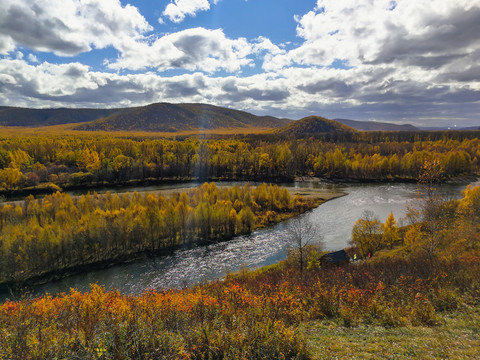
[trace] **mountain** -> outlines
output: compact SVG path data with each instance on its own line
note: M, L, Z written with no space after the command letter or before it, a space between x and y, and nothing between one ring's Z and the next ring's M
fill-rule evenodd
M86 122L110 115L120 110L118 109L90 109L86 108L82 109L68 108L46 109L38 109L0 106L0 126L24 126L33 127L54 125L74 123Z
M346 119L333 119L336 121L360 131L418 131L419 129L412 125L408 124L399 125L395 124L381 122L369 121L362 121Z
M131 130L143 131L172 132L190 130L227 128L274 128L282 126L292 121L288 119L281 119L269 116L257 116L246 112L205 104L184 104L156 103L145 106L124 109L98 120L75 127L76 130L103 130L110 131L114 130L133 131Z
M434 127L428 127L422 126L418 128L423 131L442 131L449 130L449 127L442 126Z
M273 133L280 136L292 136L299 138L321 135L342 135L351 136L358 131L337 121L317 116L310 116L290 123L280 128L273 130Z
M480 126L461 127L451 126L441 126L437 127L419 127L420 130L431 131L446 131L450 130L455 131L467 131L480 130Z

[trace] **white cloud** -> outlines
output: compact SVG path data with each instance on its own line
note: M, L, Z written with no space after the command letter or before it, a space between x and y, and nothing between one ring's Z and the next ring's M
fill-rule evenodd
M37 57L33 54L29 54L28 56L28 60L32 63L37 63L39 62Z
M178 23L183 21L186 16L195 16L197 12L201 11L205 11L210 9L210 4L208 0L175 0L167 5L163 13L163 15L167 17L172 21Z
M92 47L101 48L112 46L120 50L129 39L140 39L145 32L152 30L149 24L136 8L130 5L122 6L119 0L2 0L2 10L0 14L0 53L6 54L19 46L25 46L38 51L52 52L61 56L71 56L90 51Z
M252 60L247 58L252 53L252 48L245 38L231 39L227 38L222 30L209 30L202 28L193 28L166 35L154 41L150 44L145 42L136 42L124 47L121 57L115 62L108 65L113 69L120 69L125 68L135 70L153 67L161 71L177 68L193 71L199 70L211 73L221 69L231 72L238 71L244 66L251 64Z
M170 102L202 102L239 109L255 113L297 118L312 114L323 115L329 117L347 117L362 119L369 116L384 120L401 121L423 118L447 119L453 116L458 119L458 106L462 106L462 115L466 118L475 118L479 112L480 89L469 85L434 81L441 73L419 68L397 68L393 65L364 65L346 70L342 69L287 68L275 73L266 73L243 77L215 77L200 73L194 73L168 77L152 73L122 75L94 71L81 63L57 64L46 63L31 65L24 60L2 59L0 63L0 98L4 99L4 105L44 107L51 106L108 107L131 106L163 101Z
M278 46L272 43L271 40L263 36L259 36L255 41L253 45L252 49L254 53L260 53L266 51L268 55L274 55L283 54L286 52Z
M441 66L450 61L449 56L453 54L467 56L480 47L480 20L480 2L465 0L454 1L432 0L427 2L414 0L404 0L394 3L389 0L358 1L354 0L318 0L316 8L301 17L297 17L297 35L305 40L301 46L286 54L282 54L272 59L264 66L268 69L281 68L292 64L325 66L329 66L337 59L346 60L351 67L363 64L397 63L427 67Z
M2 59L0 63L0 97L6 100L5 105L44 107L49 106L71 106L110 107L145 104L158 101L183 102L204 102L252 111L259 110L266 105L282 100L286 101L290 95L285 79L272 79L265 75L257 75L245 78L227 77L210 77L201 73L195 73L169 77L163 77L154 73L122 75L92 71L89 67L79 63L59 64L44 63L35 65L30 64L23 60Z

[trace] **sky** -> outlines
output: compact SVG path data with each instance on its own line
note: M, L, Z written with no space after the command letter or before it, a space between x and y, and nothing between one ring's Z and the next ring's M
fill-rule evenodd
M0 0L0 105L26 107L85 107L104 108L137 106L158 102L183 103L206 103L266 115L297 119L314 114L326 117L406 123L423 126L480 126L480 0L141 0Z

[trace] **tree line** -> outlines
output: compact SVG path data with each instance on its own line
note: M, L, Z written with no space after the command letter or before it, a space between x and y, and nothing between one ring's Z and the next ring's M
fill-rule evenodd
M58 192L37 200L31 196L21 203L0 204L0 282L20 281L39 275L73 267L107 261L125 260L141 252L169 251L179 246L187 246L198 241L218 241L228 239L236 235L251 232L254 228L295 215L319 204L299 196L292 197L287 189L265 184L255 187L249 185L219 188L213 183L207 184L166 198L160 194L123 193L89 194L77 197Z
M46 187L55 190L62 188L98 186L104 184L123 184L133 181L198 180L291 180L296 176L316 176L335 180L415 180L424 161L434 159L439 160L444 178L468 174L478 174L480 163L480 140L476 138L410 141L399 141L395 137L384 135L378 142L360 141L337 143L314 139L297 139L273 141L258 139L227 139L205 140L190 138L181 141L149 138L115 138L103 136L52 136L11 138L0 140L0 191L9 192L21 189L31 189Z

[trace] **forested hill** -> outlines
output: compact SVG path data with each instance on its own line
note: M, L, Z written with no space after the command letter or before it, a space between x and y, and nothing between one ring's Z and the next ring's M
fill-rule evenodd
M124 130L171 132L202 129L235 128L276 128L287 124L292 120L286 119L281 119L269 116L257 116L246 112L204 104L182 104L157 103L144 106L118 109L63 108L53 109L40 109L0 106L0 126L40 127L54 125L84 123L74 128L78 130L105 130L109 131Z
M333 119L345 125L361 131L418 131L419 129L414 126L410 124L404 124L400 125L396 124L382 122L370 121L362 121L346 119Z
M70 108L44 109L25 108L0 106L0 126L13 126L34 127L73 123L88 122L110 115L121 110L119 109L90 109L86 108L82 109Z
M156 103L146 106L126 109L90 123L77 126L75 130L105 130L109 131L116 130L127 130L169 132L203 129L236 128L273 128L280 127L292 121L285 119L281 119L269 116L257 116L246 112L204 104L180 104Z
M320 135L351 136L358 132L356 130L340 123L340 122L317 116L310 116L290 123L273 131L276 135L290 137L302 138Z

